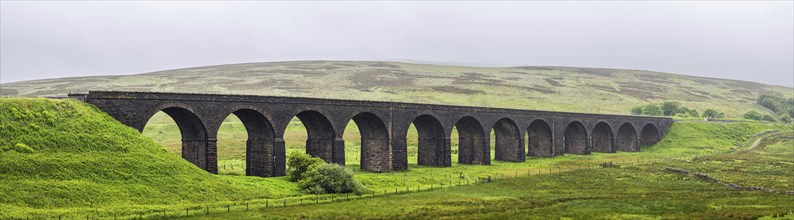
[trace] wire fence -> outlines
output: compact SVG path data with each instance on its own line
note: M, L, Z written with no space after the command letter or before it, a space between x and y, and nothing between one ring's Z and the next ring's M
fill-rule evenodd
M530 176L555 174L562 175L566 172L576 170L604 168L645 164L667 161L682 160L689 160L685 157L664 158L635 158L622 160L576 165L543 166L532 169L527 169L523 172L515 171L510 174L496 172L490 173L483 173L473 180L460 178L456 181L440 181L423 185L400 187L396 187L392 189L373 190L362 194L317 194L283 198L265 199L185 206L156 209L131 211L111 211L98 209L91 211L82 211L59 214L56 219L152 219L185 217L218 213L258 210L263 211L268 209L340 202L369 198L381 197L436 190L441 190L456 187L487 184L504 180ZM39 219L44 216L32 216L33 219ZM456 174L446 174L448 178Z

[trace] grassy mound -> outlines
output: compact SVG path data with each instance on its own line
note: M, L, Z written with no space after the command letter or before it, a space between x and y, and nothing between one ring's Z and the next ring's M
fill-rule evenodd
M290 184L285 184L278 178L258 178L242 177L232 178L209 174L177 156L168 152L156 143L140 135L136 130L119 123L109 116L87 104L72 100L28 99L17 99L1 98L0 103L0 191L0 219L16 216L36 216L40 212L57 213L86 212L86 209L113 212L125 210L148 209L162 205L185 204L189 203L196 204L253 199L297 193L297 188Z

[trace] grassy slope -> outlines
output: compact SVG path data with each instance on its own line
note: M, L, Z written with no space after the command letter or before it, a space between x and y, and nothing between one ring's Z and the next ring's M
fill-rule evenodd
M7 148L21 143L29 146L34 150L31 154L12 151L0 152L0 219L24 213L35 213L40 211L65 213L91 207L101 207L105 210L128 210L153 208L159 205L218 202L259 198L297 193L296 187L279 178L228 177L209 174L164 149L156 143L142 136L134 129L125 126L98 110L78 101L62 101L42 99L14 99L0 98L0 147Z
M405 218L410 219L514 219L518 218L537 219L559 219L563 218L590 219L596 217L600 219L745 219L788 214L786 218L794 218L790 212L794 204L792 197L781 194L769 194L757 191L739 191L693 178L663 171L666 166L681 167L709 174L725 182L767 187L780 191L794 191L794 151L791 147L794 143L793 134L790 130L785 139L779 138L752 151L703 157L688 162L666 161L634 166L624 166L620 169L610 168L579 170L558 174L545 174L500 181L490 184L468 186L408 194L396 195L327 204L281 208L260 209L256 211L215 214L195 217L199 219L321 218L328 219L340 218L385 219Z
M731 154L724 154L716 156L695 158L687 163L673 164L669 165L697 172L701 172L706 173L724 182L735 183L744 186L760 186L778 191L794 191L794 146L794 131L789 130L789 132L764 139L756 149L748 151L743 151Z
M728 117L738 118L748 110L767 111L754 103L759 94L776 94L788 97L794 96L794 92L788 88L741 81L705 78L638 70L555 67L515 67L493 68L450 66L386 62L322 61L294 61L222 65L170 70L136 75L87 77L40 80L2 84L1 95L36 96L63 95L69 92L84 92L88 90L120 90L242 94L376 100L430 103L563 111L628 114L631 107L649 102L678 101L685 105L702 111L707 108L716 108L726 113Z

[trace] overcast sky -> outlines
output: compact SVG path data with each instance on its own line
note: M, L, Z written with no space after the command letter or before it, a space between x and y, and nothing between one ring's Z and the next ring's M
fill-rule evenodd
M139 73L178 68L233 63L293 60L411 60L456 63L486 66L515 66L526 65L624 68L650 70L700 76L745 80L792 87L794 83L794 5L792 1L760 2L432 2L166 2L14 2L2 1L0 7L0 83L58 77Z

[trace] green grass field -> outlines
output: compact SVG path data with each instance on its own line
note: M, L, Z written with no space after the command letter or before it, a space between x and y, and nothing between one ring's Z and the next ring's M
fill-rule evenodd
M232 204L239 211L242 203L252 203L258 209L266 202L286 198L293 202L314 198L299 191L297 185L284 177L268 178L208 174L180 158L174 147L165 141L163 147L157 143L179 137L178 132L168 122L168 117L152 120L142 136L134 129L124 126L95 108L82 102L67 100L2 98L0 102L0 191L0 218L54 218L59 216L71 219L89 216L109 218L116 216L131 218L141 215L156 217L163 211L173 218L185 212L200 213L203 207L211 207L215 213ZM629 202L636 201L638 206L646 204L633 197L652 193L644 187L667 187L659 183L674 177L646 175L642 166L632 166L618 169L570 171L608 161L624 164L646 162L664 157L680 157L700 162L708 154L734 151L747 145L752 135L770 130L793 130L790 124L677 122L661 142L635 153L572 155L541 159L532 158L522 163L494 161L492 166L462 165L454 163L452 167L442 168L418 166L413 161L407 172L372 173L356 172L355 178L376 194L396 190L437 187L442 183L473 182L482 177L500 178L531 173L566 171L563 177L576 173L584 174L572 185L570 180L549 175L505 181L506 187L500 187L501 182L483 185L479 193L465 191L466 187L416 194L416 198L428 197L426 202L412 200L374 199L372 203L382 202L407 205L409 212L398 208L368 212L362 211L361 217L374 216L390 216L401 217L446 215L469 216L464 210L482 201L483 218L511 214L525 214L523 210L508 212L500 208L534 204L558 211L559 215L586 216L606 208L588 203L577 209L555 204L570 197L587 198L594 196L606 201L607 207L618 206L633 207ZM702 187L690 192L706 201L713 201L726 207L743 207L732 213L738 216L760 216L769 210L780 211L779 205L789 204L777 197L743 192L736 198L723 198L730 192L688 180L671 179L677 183ZM791 173L774 170L778 167L788 168L790 160L779 161L764 157L763 161L751 162L746 159L737 159L728 163L753 164L753 181L768 179L777 184L763 185L758 182L741 182L784 190L791 187L791 182L783 179ZM240 143L245 140L242 125L230 118L219 141L221 157L226 164L240 163ZM669 207L651 212L643 210L635 212L677 218L688 214L706 216L714 214L699 208L690 211L677 211L684 206L672 204L681 195L672 195L665 200ZM300 137L302 130L300 124L296 123L288 129L291 150L302 150ZM603 179L599 184L596 180L602 172L619 173L634 181L614 182L616 178ZM577 194L578 185L589 187L591 183L604 185L614 191L596 188ZM357 132L345 132L347 144L357 145ZM433 195L459 196L447 203L445 198L432 199ZM260 213L235 213L241 217L257 217ZM230 168L226 174L240 173L240 168ZM420 204L430 204L434 200L437 205L422 209ZM575 211L592 205L593 212ZM355 161L347 165L352 170L358 170ZM733 177L726 169L725 175L718 177L729 179ZM786 158L773 151L769 157ZM532 195L517 193L531 188ZM786 149L771 145L762 149ZM719 167L709 160L701 164ZM347 158L353 158L356 153L352 149ZM366 204L366 199L350 204ZM436 215L425 214L434 210L439 211ZM308 216L321 216L305 211ZM556 197L554 192L566 192ZM759 201L769 205L756 205ZM514 198L533 198L528 200Z
M726 177L742 175L742 171L720 171L699 165L697 161L689 162L671 162L624 166L618 169L612 168L583 169L554 174L544 174L497 181L493 183L395 195L326 204L262 209L246 212L219 213L194 217L200 219L322 218L327 219L347 218L364 219L558 219L741 219L781 216L793 218L794 199L790 196L753 191L741 191L662 171L667 166L688 166L709 173L718 173ZM752 162L763 163L780 155L791 155L791 149L784 147L794 144L790 139L744 156ZM786 173L790 176L777 175L771 178L788 182L789 186L777 188L791 190L791 166L763 168L768 172ZM760 154L771 154L775 157L756 157ZM783 162L791 163L793 159L789 158ZM764 174L755 177L769 177Z
M680 160L660 161L635 165L623 165L619 168L601 168L581 169L555 174L542 174L502 180L491 183L450 188L331 203L280 208L262 208L246 212L219 213L192 217L196 219L260 219L264 218L285 219L310 218L335 219L561 219L749 219L781 217L787 219L794 219L794 199L791 195L773 194L757 191L743 191L664 171L665 167L680 167L709 174L727 182L772 188L779 191L794 191L794 148L794 132L789 131L782 136L773 138L752 151L701 157L685 161Z

